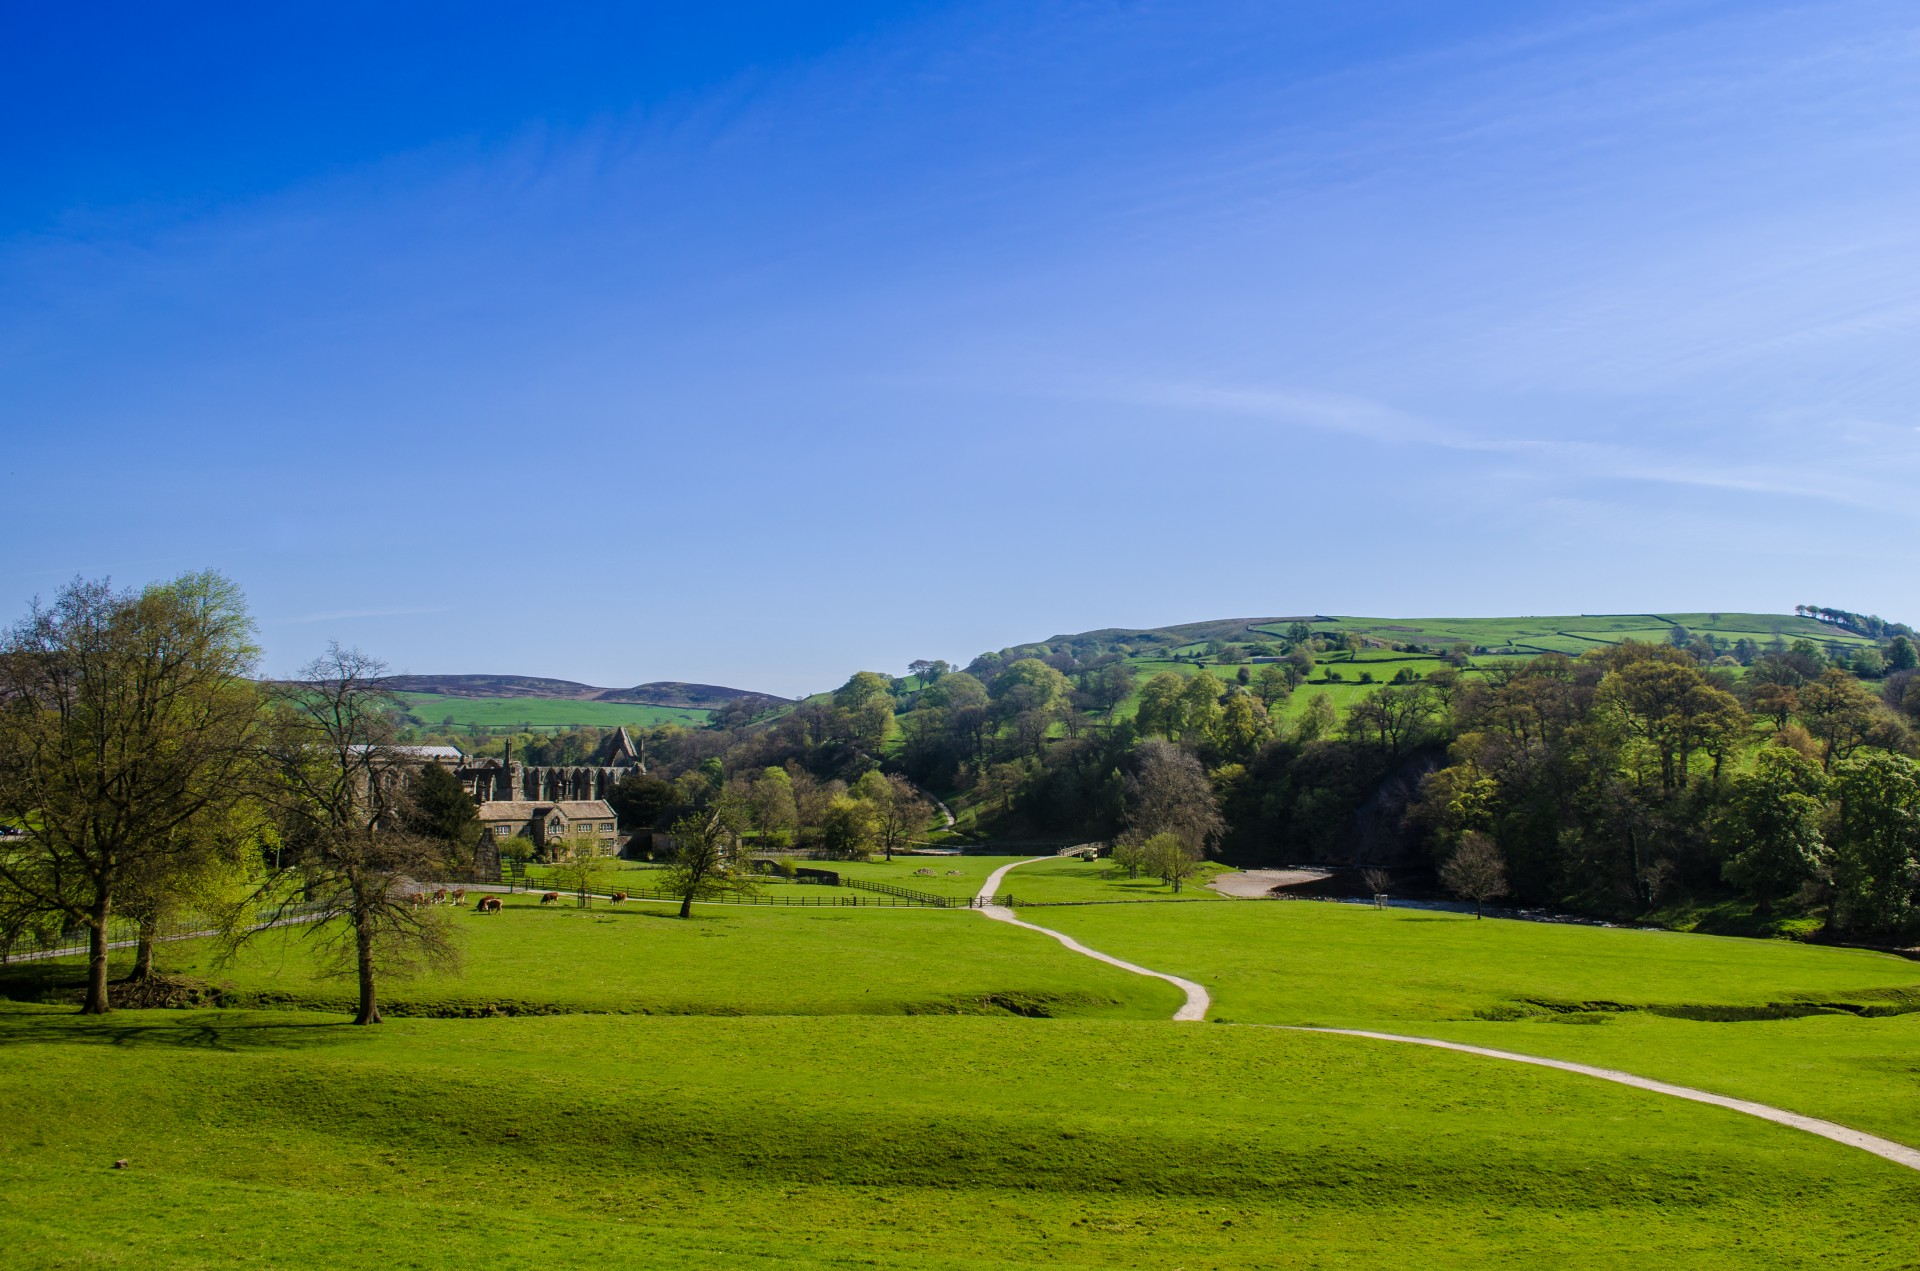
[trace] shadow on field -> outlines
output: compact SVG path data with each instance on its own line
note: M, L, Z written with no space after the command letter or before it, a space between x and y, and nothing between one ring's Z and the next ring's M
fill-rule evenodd
M368 1034L343 1020L309 1021L241 1014L213 1013L155 1019L147 1012L86 1018L77 1014L0 1009L0 1048L25 1044L78 1044L123 1047L164 1047L235 1052L269 1050L304 1050L345 1042Z

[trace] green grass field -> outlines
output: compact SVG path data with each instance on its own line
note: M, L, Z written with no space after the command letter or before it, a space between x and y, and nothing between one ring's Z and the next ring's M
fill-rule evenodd
M402 1020L368 1031L295 1013L131 1013L99 1023L17 1006L0 1015L0 1110L11 1130L0 1147L1 1231L15 1267L247 1265L465 1267L1236 1267L1575 1266L1786 1267L1907 1265L1920 1230L1920 1179L1828 1142L1724 1113L1538 1070L1488 1071L1485 1062L1303 1034L1146 1023L1000 1020L565 1017L503 1020Z
M26 1000L0 1005L0 1231L12 1267L408 1266L1322 1268L1915 1266L1920 1230L1920 1175L1831 1142L1736 1114L1567 1074L1417 1047L1260 1027L1273 1024L1363 1026L1585 1060L1783 1105L1920 1144L1920 1014L1854 1015L1920 1007L1920 966L1884 955L1765 941L1513 922L1307 902L1087 905L1026 912L1103 950L1207 983L1226 1026L1168 1022L1178 994L968 911L706 907L685 923L656 906L582 912L515 897L503 916L456 916L467 938L466 973L388 989L405 1014L371 1030L344 1025L342 989L313 981L306 943L276 931L227 968L188 942L162 947L164 968L228 982L254 1009L121 1012L99 1021ZM1052 860L1012 871L1006 887L1035 896L1115 889L1096 866ZM1001 860L915 857L862 868L905 881L923 864L963 894ZM70 986L76 968L24 965L0 971L16 999Z
M1017 902L1167 900L1176 894L1158 878L1129 879L1109 860L1045 859L1021 866L1006 877L999 891L1013 894ZM881 858L866 862L807 862L803 864L836 871L843 876L880 881L943 896L966 897L976 895L992 871L1011 862L1033 860L1030 856L900 857L889 863ZM1224 868L1207 862L1199 876L1186 882L1179 896L1217 901L1220 897L1200 884ZM919 869L932 869L933 877L918 876Z
M623 725L641 727L670 723L696 727L706 724L711 713L703 709L567 699L524 697L475 698L422 693L399 693L407 712L425 727L484 727L507 728L525 725L539 730L576 726L611 728Z
M1035 950L1029 936L963 911L701 905L691 921L678 920L671 905L641 902L579 910L571 899L549 907L522 893L504 897L505 911L495 916L448 909L464 945L464 974L393 984L384 998L396 1013L470 1015L553 1011L673 1014L788 1014L1005 1012L1163 1018L1180 1002L1177 990L1059 951ZM347 1011L352 984L314 979L313 943L305 927L287 927L261 933L232 964L222 965L205 942L165 944L155 958L159 970L224 986L231 1000L259 1005ZM80 963L70 960L0 969L0 980L14 996L36 997L79 982ZM793 888L795 892L835 894L824 888Z
M1767 1102L1920 1145L1920 965L1893 955L1775 941L1493 920L1426 911L1308 902L1255 902L1193 912L1193 906L1143 906L1120 915L1101 907L1043 910L1041 921L1106 952L1199 980L1213 991L1214 1017L1243 1023L1367 1027L1588 1062Z

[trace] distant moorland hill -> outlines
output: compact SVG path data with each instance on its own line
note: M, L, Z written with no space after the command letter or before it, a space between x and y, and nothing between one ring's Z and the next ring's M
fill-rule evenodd
M650 682L627 688L604 688L561 679L499 674L468 674L464 675L405 675L389 677L387 683L394 691L460 698L530 698L639 704L692 709L716 709L735 699L770 695L724 686L680 682Z

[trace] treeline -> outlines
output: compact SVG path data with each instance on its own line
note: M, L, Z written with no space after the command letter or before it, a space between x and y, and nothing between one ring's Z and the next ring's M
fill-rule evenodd
M769 724L741 730L659 731L648 742L659 780L705 765L711 780L752 786L776 768L797 788L845 792L868 771L899 774L947 799L984 837L1101 837L1134 844L1168 828L1140 795L1145 756L1172 754L1204 779L1206 816L1182 814L1188 845L1244 864L1327 861L1439 874L1467 848L1482 895L1612 916L1645 915L1671 906L1734 903L1771 920L1811 914L1834 935L1883 941L1909 933L1920 848L1920 771L1914 763L1920 700L1914 641L1900 634L1873 650L1786 640L1739 648L1676 628L1664 644L1626 642L1573 657L1551 654L1472 667L1443 662L1379 687L1342 713L1316 685L1347 643L1338 633L1318 633L1224 675L1204 668L1139 678L1119 649L1052 650L1046 658L985 655L962 670L929 660L898 679L868 671ZM818 842L818 818L797 814L793 834Z

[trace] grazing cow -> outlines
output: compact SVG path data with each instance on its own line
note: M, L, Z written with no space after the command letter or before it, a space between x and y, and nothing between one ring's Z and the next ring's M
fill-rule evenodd
M499 913L502 909L502 902L498 896L484 896L476 903L476 912L484 914L489 913Z
M432 903L436 905L443 903L448 899L448 892L446 888L442 887L435 890L432 896Z
M467 893L465 888L458 888L452 892L452 901L456 906L460 906L464 904L464 900Z
M545 905L559 901L561 897L560 893L556 891L551 891L543 893L540 904Z
M408 902L412 908L420 908L427 907L431 902L429 897L425 892L415 891L408 894Z
M611 893L610 903L617 904L624 902L628 899L628 893L624 891Z
M923 876L930 877L934 876L935 871L929 868L919 868L914 871L916 876Z

